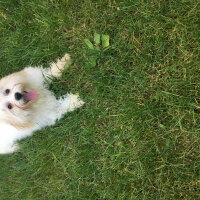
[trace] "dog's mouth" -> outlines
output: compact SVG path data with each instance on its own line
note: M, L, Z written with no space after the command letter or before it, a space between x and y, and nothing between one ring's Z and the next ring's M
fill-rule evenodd
M37 92L33 91L28 91L30 92L25 91L24 90L23 95L24 102L28 103L28 102L33 100L37 98L38 96Z
M14 97L16 101L17 102L21 104L25 104L37 98L38 97L38 93L36 91L30 90L31 91L26 90L27 85L23 83L18 83L14 85L12 89L13 89Z
M25 110L29 108L30 106L29 102L30 102L38 97L38 93L34 91L28 91L30 92L24 91L21 93L15 93L15 106L19 108L20 109Z

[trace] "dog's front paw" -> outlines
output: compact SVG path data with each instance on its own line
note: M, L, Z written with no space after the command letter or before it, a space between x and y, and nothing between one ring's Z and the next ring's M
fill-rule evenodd
M56 63L52 63L50 67L50 74L55 77L57 77L57 78L61 76L63 70L68 68L68 67L71 63L71 59L69 55L70 54L66 54L60 59L58 59Z
M69 94L68 99L69 97L69 110L71 111L82 106L85 102L84 103L81 99L80 101L80 98L78 94Z
M71 58L69 54L67 52L61 59L60 61L64 64L63 67L63 69L69 66L67 65L70 65L71 63Z
M81 100L80 99L78 94L67 94L65 95L62 97L61 97L59 101L60 101L61 108L60 106L60 108L64 113L67 112L75 110L75 109L80 107L85 103Z

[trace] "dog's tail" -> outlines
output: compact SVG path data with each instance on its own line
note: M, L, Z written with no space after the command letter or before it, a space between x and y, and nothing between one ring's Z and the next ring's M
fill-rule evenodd
M60 77L63 70L68 68L68 67L71 63L71 59L69 54L66 53L62 58L57 60L55 63L51 63L49 71L49 75L51 75L58 78L59 77Z

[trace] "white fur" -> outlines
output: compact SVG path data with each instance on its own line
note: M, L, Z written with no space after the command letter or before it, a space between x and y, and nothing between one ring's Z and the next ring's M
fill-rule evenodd
M56 63L51 63L50 68L34 67L26 67L23 71L7 76L0 80L0 154L12 153L19 149L18 145L15 143L19 140L26 137L31 136L33 132L47 126L55 125L56 120L58 120L67 112L72 111L77 108L83 105L85 103L80 100L78 94L67 94L63 96L57 100L53 93L49 91L45 80L52 76L59 77L63 69L67 68L70 62L70 58L67 53L63 58L59 59ZM27 103L24 99L16 100L15 93L17 92L22 93L25 91L33 91L37 92L38 96L36 99L34 99ZM9 95L5 94L6 89L10 89ZM12 104L12 109L8 109L8 104Z

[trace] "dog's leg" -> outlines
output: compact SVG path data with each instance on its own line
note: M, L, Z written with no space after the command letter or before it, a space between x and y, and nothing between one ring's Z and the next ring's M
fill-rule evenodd
M76 109L77 108L81 107L84 103L83 101L79 99L79 95L77 94L73 95L75 94L67 94L63 96L58 100L58 109L56 113L56 119L59 120L66 112L70 112Z
M67 68L71 62L71 58L70 58L69 54L65 54L61 59L58 59L56 63L51 63L49 68L37 67L26 67L24 71L26 72L28 78L29 77L29 82L36 84L34 85L39 85L44 84L46 80L49 82L51 82L52 79L50 78L53 76L59 78L61 75L63 70Z
M65 54L62 58L57 60L56 63L51 63L50 68L48 72L48 74L58 78L59 77L60 77L63 70L66 69L67 69L71 62L71 58L70 58L69 54Z

